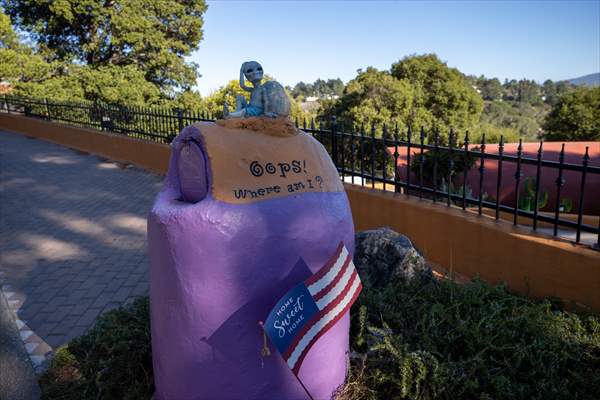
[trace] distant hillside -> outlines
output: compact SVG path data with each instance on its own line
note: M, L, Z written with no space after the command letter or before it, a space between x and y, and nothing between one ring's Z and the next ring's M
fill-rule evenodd
M574 85L581 86L579 85L592 86L600 86L600 73L594 73L592 74L591 74L576 78L568 80L568 82Z

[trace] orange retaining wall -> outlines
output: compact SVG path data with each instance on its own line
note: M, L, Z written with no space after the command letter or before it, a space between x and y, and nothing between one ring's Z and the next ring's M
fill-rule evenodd
M494 221L491 217L474 215L461 210L402 195L345 184L352 210L356 231L388 226L409 237L428 260L443 267L447 270L468 277L478 277L491 283L506 282L512 290L534 297L554 296L588 306L600 312L600 253L585 247L531 233L528 228L516 227L504 221ZM129 162L155 172L166 173L170 151L169 146L89 129L73 127L21 116L0 114L0 128L49 141L119 161Z
M476 215L425 200L346 184L355 225L357 231L387 226L409 237L428 260L458 274L470 277L478 277L490 283L506 282L512 290L534 297L554 296L584 304L600 312L600 253L586 247L532 233L527 229L502 221L495 222L491 217Z
M170 147L167 145L133 138L120 134L107 133L96 130L71 126L18 115L0 114L0 128L56 143L75 149L99 155L117 161L128 162L148 170L159 173L163 173L167 170L170 153Z

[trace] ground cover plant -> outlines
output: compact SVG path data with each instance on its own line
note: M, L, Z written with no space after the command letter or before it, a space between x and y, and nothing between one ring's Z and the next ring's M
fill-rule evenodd
M504 286L493 286L477 281L461 284L420 277L408 282L402 281L391 282L383 287L375 287L368 282L377 280L367 275L362 277L366 287L353 308L351 335L352 352L348 383L339 391L338 400L380 399L595 399L600 395L600 317L588 314L564 311L559 301L535 301L509 293ZM153 392L148 307L148 298L142 298L130 307L111 311L103 315L91 331L60 349L40 381L44 399L149 399Z
M366 287L354 309L351 337L351 345L354 350L348 383L341 391L339 400L382 399L593 399L600 397L600 319L596 316L564 311L560 302L535 301L509 293L504 286L493 286L477 281L462 285L446 281L416 279L410 282L393 282L382 288Z
M154 391L152 368L150 338L149 307L148 297L137 299L131 306L110 311L101 316L94 327L84 335L71 341L57 351L48 369L40 378L40 385L42 389L42 399L65 400L105 399L134 400L150 399Z

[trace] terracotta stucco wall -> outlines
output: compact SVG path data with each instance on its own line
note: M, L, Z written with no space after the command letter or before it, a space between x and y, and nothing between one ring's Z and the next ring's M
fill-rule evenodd
M516 227L504 221L497 222L486 216L475 215L424 200L347 184L346 189L351 205L356 230L371 229L382 226L387 226L408 236L429 260L459 274L469 277L479 277L491 283L506 282L511 289L535 297L554 296L584 304L600 312L600 253L584 247L534 234L528 228ZM91 130L52 123L46 121L13 115L0 114L0 128L49 141L123 162L129 162L155 172L163 173L167 170L170 151L169 146Z
M583 157L587 146L589 149L589 166L600 167L600 142L565 142L565 162L581 166ZM502 177L500 189L500 203L514 207L515 201L515 184L516 162L505 160L502 165ZM581 183L581 171L563 170L563 185L561 189L561 199L571 199L573 206L571 213L577 213L579 206L579 194ZM587 173L586 182L586 189L584 201L584 214L598 215L600 211L600 175ZM554 211L556 203L556 180L558 176L558 169L549 167L541 167L540 193L546 192L548 196L547 204L543 207L542 211ZM498 160L486 159L482 193L495 200L498 174ZM561 148L563 142L546 142L543 146L543 161L558 161ZM479 159L467 174L467 183L476 198L479 194ZM407 173L407 146L399 146L399 156L397 162L398 172L401 180L406 181ZM535 180L536 174L536 165L522 164L521 195L525 194L524 189L525 179ZM523 158L536 159L539 143L523 143ZM504 156L517 156L518 143L506 143L504 149ZM486 149L486 154L499 155L498 144L487 144ZM456 178L455 183L459 188L463 183L463 178L460 174ZM418 182L418 174L411 173L411 179L413 183ZM413 148L412 152L413 161L418 155L418 149ZM393 154L395 147L388 147L389 154ZM431 187L426 181L424 186Z

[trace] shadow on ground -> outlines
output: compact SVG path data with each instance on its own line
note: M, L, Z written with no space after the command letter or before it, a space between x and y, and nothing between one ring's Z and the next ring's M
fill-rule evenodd
M24 323L20 333L30 354L41 355L81 334L91 326L99 314L147 293L148 285L146 247L146 216L162 183L162 177L130 166L121 164L45 142L6 132L0 132L0 271L4 272L4 291L13 310L17 310L18 319ZM37 336L45 342L40 344L32 339Z

